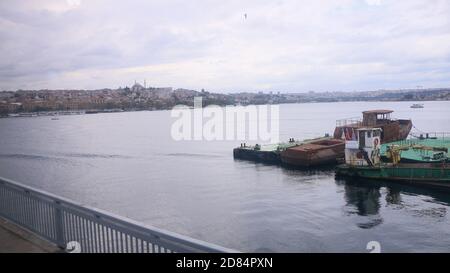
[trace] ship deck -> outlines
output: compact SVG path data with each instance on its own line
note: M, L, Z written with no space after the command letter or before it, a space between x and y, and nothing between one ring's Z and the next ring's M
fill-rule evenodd
M445 138L436 138L414 139L410 139L393 142L387 143L382 145L380 149L380 153L382 156L386 156L386 150L389 145L409 146L416 145L437 148L445 148L450 152L450 137ZM401 152L401 157L403 161L424 162L433 162L428 158L433 158L433 154L437 152L436 151L420 149L415 149L411 148Z

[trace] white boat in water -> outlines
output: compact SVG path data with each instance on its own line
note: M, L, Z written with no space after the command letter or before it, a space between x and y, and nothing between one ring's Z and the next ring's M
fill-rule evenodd
M414 104L409 108L424 108L424 105L422 104Z

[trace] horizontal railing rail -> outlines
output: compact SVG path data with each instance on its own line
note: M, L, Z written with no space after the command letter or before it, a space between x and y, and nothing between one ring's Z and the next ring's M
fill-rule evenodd
M348 126L349 125L358 125L358 126L362 125L362 120L360 118L356 117L351 117L353 118L348 118L337 120L336 121L336 127Z
M0 216L23 227L63 248L71 244L79 247L79 251L86 253L163 253L186 252L238 252L234 250L226 248L154 227L98 209L87 206L22 184L5 178L0 178Z
M416 138L428 138L443 139L450 138L450 132L414 132L410 133L410 135Z

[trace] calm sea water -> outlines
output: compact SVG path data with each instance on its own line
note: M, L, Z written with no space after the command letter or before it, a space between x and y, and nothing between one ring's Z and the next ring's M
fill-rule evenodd
M438 252L450 250L450 193L428 189L362 181L354 182L336 180L332 169L303 171L289 170L279 167L234 160L231 149L241 142L173 141L170 135L172 120L169 111L153 111L70 116L63 116L57 121L48 117L0 119L0 175L62 196L165 229L243 251L304 252L367 252L366 245L369 241L379 241L383 251L419 252ZM292 137L299 139L310 138L333 132L336 119L361 116L362 110L386 108L395 110L395 117L412 119L415 126L424 131L450 131L450 102L425 102L425 109L410 109L411 102L352 102L348 103L296 104L280 106L280 127L281 139L286 140Z

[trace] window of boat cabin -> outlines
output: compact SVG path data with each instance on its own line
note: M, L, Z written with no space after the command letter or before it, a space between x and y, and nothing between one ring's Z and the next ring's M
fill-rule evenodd
M359 131L359 148L361 149L365 147L365 131Z
M368 112L363 112L363 125L366 126L375 126L378 124L388 123L391 117L391 113L388 111L383 111L379 112L375 111L366 111Z
M377 121L391 120L390 119L390 113L384 113L382 114L378 114L377 117Z

